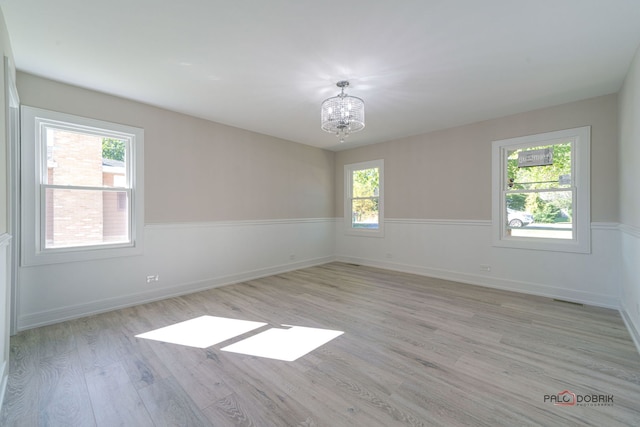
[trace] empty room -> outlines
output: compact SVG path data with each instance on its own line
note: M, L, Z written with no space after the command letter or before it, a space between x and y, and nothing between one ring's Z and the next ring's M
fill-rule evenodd
M511 0L303 1L135 0L88 1L2 0L0 4L0 82L0 426L640 426L640 185L640 3L636 0Z

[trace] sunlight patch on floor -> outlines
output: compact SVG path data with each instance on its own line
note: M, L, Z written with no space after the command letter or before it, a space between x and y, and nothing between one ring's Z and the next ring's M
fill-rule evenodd
M137 335L135 337L200 348L206 348L266 325L267 323L225 318L205 315L200 317L185 321Z
M272 328L220 349L223 351L286 361L294 361L344 333L340 331L289 325L282 325L282 328ZM140 338L199 348L206 348L262 327L268 323L225 318L205 315L200 317L185 321L134 336Z
M233 344L223 348L222 351L238 353L255 356L287 361L294 361L344 333L340 331L287 325L283 325L286 329L273 328Z

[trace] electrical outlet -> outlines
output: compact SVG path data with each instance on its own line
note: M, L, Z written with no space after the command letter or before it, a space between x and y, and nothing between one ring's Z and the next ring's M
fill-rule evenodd
M295 254L291 254L289 257L292 261L296 259L296 255Z
M480 270L486 272L490 272L491 270L491 266L487 265L483 265L485 264L481 265L480 266Z
M155 275L148 275L146 278L146 283L158 282L159 280L159 275L157 274Z
M386 255L385 255L387 259L391 259L392 257L392 253L386 253Z

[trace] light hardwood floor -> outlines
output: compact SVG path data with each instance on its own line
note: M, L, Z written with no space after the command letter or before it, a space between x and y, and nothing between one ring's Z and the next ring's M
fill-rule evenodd
M640 358L617 311L569 304L553 300L349 264L333 263L22 332L11 339L10 379L0 421L1 426L319 426L534 426L640 426ZM296 361L286 362L225 352L219 349L247 335L203 349L134 338L137 334L203 315L267 322L273 326L285 324L340 330L346 333ZM581 395L613 395L613 406L557 406L544 401L544 397L566 390Z

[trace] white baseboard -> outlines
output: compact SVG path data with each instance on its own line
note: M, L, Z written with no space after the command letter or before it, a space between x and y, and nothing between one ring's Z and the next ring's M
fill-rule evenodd
M25 330L92 315L118 309L201 291L269 276L323 264L334 261L334 257L330 256L291 263L220 277L215 277L161 289L113 298L105 299L91 303L74 305L27 315L18 318L18 323L19 330Z
M5 361L4 360L0 366L0 412L1 412L4 400L4 398L7 386L8 378L8 369L7 362Z
M624 322L630 334L638 352L640 355L640 332L636 328L629 315L623 306L619 311Z
M607 308L619 309L619 301L616 297L566 289L522 281L507 280L499 278L417 266L353 257L337 256L338 261L369 266L447 280L497 289L558 299Z

